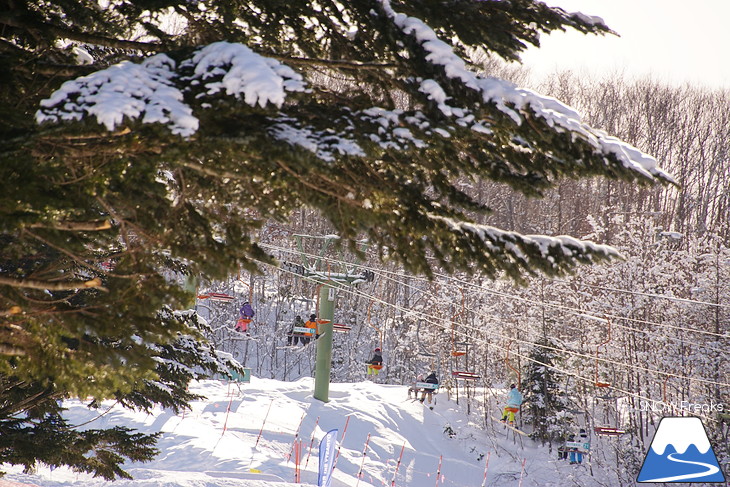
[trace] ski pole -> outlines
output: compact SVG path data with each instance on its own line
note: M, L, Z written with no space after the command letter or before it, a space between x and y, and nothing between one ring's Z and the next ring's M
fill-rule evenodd
M317 417L312 433L307 457L306 459L304 468L306 469L311 453L315 436L316 429L318 425L319 417Z
M487 455L485 464L484 479L481 487L486 487L487 474L489 461L491 453L491 450Z
M441 475L442 455L441 456L440 454L438 467L436 475L436 487L438 487L439 481Z
M350 418L348 414L346 421L343 431L342 438L341 438L333 464L333 471L336 465L340 454L340 450L345 438L346 433Z
M274 400L272 398L272 400L266 414L261 427L257 440L255 444L255 448L256 448L261 437L265 424Z
M224 422L223 430L222 435L224 434L227 428L227 423L231 407L233 396L231 396L228 406L227 405L226 416Z
M397 472L401 463L402 458L404 451L406 442L404 441L400 454L398 458L393 476L391 483L391 487L395 487L396 483L396 478Z
M367 450L371 434L369 433L366 440L363 452L363 458L362 460L360 469L357 475L358 479L355 487L357 487L358 486L363 474L363 470L365 459L367 454Z
M524 458L522 463L522 467L518 487L522 487L522 483L523 477L525 470L526 458Z
M294 436L294 442L292 445L292 447L287 455L287 464L290 459L294 446L299 438L299 434L303 420L306 414L306 410L302 415L301 419Z

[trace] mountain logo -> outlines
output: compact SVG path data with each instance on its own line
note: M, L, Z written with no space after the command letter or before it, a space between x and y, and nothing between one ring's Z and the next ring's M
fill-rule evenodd
M714 451L711 445L702 421L697 417L663 417L652 441L637 479L638 483L664 483L681 482L692 483L696 482L717 483L725 482L725 478L720 468Z

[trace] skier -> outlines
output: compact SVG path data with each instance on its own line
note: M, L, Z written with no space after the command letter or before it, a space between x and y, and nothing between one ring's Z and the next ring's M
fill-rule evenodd
M374 350L373 358L368 362L367 375L378 375L379 371L382 366L383 360L381 353L381 349L377 346Z
M570 458L570 464L575 464L575 448L565 445L563 448L563 459L567 459ZM571 442L575 442L575 434L571 434L568 435L566 443Z
M306 332L304 337L300 337L300 341L301 341L303 345L307 345L310 341L313 336L318 338L317 327L318 327L316 315L315 314L311 314L308 321L304 325L305 327L310 329L311 331L307 333Z
M287 346L297 345L300 339L300 335L294 333L294 327L304 327L305 324L301 316L297 315L294 320L287 338ZM305 343L302 341L303 345Z
M422 394L420 401L423 403L425 398L428 398L429 405L432 401L433 389L423 389ZM439 384L439 382L435 371L432 371L426 378L424 382L432 384Z
M508 393L507 403L503 411L503 416L501 420L503 422L509 421L509 426L514 426L515 417L515 413L518 412L523 400L522 396L515 384L511 384L509 395Z
M254 318L255 313L252 307L248 301L245 301L239 311L240 315L235 328L243 333L247 333L248 324L251 323L253 316Z

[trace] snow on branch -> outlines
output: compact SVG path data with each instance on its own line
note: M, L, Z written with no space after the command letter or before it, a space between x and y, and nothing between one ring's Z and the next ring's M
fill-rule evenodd
M190 136L198 130L199 122L190 106L185 103L183 94L200 85L205 91L198 94L197 99L222 93L242 99L250 106L282 105L288 92L305 90L305 85L301 75L276 60L263 57L241 44L218 42L201 48L178 67L172 59L163 54L155 55L138 64L126 61L90 75L66 82L49 98L42 101L36 116L37 123L81 120L87 116L92 116L110 131L122 123L125 118L132 120L140 119L142 123L164 123L175 135ZM183 80L185 88L181 90L175 84Z
M355 141L344 136L348 131L341 133L336 133L332 130L319 131L308 127L303 127L294 119L282 116L274 120L276 123L269 127L268 132L270 136L294 146L299 146L311 152L324 161L331 162L335 160L335 154L365 157L366 155L362 148Z
M197 96L213 95L223 91L228 95L238 98L243 97L245 103L251 106L259 105L263 109L269 102L280 108L286 97L286 91L305 91L305 86L302 76L287 66L274 59L263 57L244 45L235 43L217 42L204 47L196 52L192 58L181 63L181 69L192 69L193 75L181 79L195 86L202 82L207 91Z
M622 165L648 179L660 178L672 183L676 183L672 176L658 168L657 161L641 151L583 123L578 112L553 98L540 95L530 90L519 88L507 81L490 77L483 77L470 70L464 60L455 53L451 45L439 39L434 30L420 19L397 12L393 9L389 0L380 0L383 11L404 34L413 36L427 53L425 59L432 64L440 66L448 78L458 80L465 86L480 93L483 101L492 104L519 125L525 120L521 113L529 108L535 115L544 119L546 123L557 130L567 131L582 137L598 151L604 154L613 154L618 158ZM456 116L460 126L471 121L469 111L465 109L457 109L446 104L447 97L446 92L435 80L426 80L421 82L420 91L436 102L440 110L447 116ZM471 126L473 130L489 133L488 123L478 121Z
M159 54L144 60L141 64L125 61L87 76L66 82L49 98L41 102L41 107L36 114L37 123L80 120L89 115L95 117L97 121L111 131L123 122L124 118L135 119L141 118L143 123L166 123L174 134L189 135L198 129L198 121L192 114L192 109L183 102L183 95L173 84L175 62L164 54Z
M376 144L383 149L392 149L401 151L426 148L429 144L424 140L416 136L413 131L431 137L438 135L446 139L451 136L447 130L439 128L432 128L432 122L420 111L409 113L399 109L389 110L379 107L372 107L367 109L347 113L332 122L332 126L340 124L342 127L338 132L333 129L319 130L304 126L300 121L283 115L273 120L274 124L267 129L269 135L288 144L301 147L311 152L324 161L333 162L336 154L350 156L367 157L366 152L355 139L356 135Z
M505 231L491 226L456 220L431 213L427 216L433 220L445 224L455 233L473 235L491 251L498 255L503 248L517 261L527 268L533 268L535 260L541 260L547 262L556 269L562 267L558 261L592 259L591 255L606 258L624 258L617 250L610 246L598 244L590 241L584 241L568 236L523 235L515 232Z

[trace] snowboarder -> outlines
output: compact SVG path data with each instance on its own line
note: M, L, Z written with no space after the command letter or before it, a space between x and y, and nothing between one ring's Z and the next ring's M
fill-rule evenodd
M245 301L239 311L239 318L236 324L236 329L246 334L248 326L251 322L255 314L254 310L248 301Z
M295 334L294 329L296 327L304 327L305 324L301 316L297 315L294 320L287 338L287 346L292 346L292 345L296 346L299 342L300 338L300 334ZM302 341L303 345L305 343Z
M307 345L310 341L312 337L318 337L317 328L318 328L317 319L315 314L311 314L308 321L304 325L305 327L310 329L310 332L304 334L304 336L299 338L303 345Z
M380 370L382 367L383 360L380 347L375 347L373 356L371 360L367 362L368 366L367 375L378 375Z
M514 426L515 417L515 413L518 412L523 400L522 396L515 384L511 384L509 395L508 393L507 403L503 411L503 416L501 420L503 422L509 421L509 426Z
M433 389L427 389L423 388L422 395L420 400L423 404L424 399L428 398L429 405L432 401ZM433 371L425 378L424 382L431 384L439 384L439 382L435 371Z

